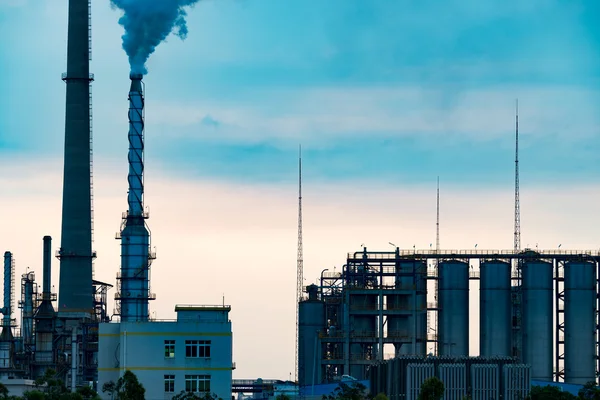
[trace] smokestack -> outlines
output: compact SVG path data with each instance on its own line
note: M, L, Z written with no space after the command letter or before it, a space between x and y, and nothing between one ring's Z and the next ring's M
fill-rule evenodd
M2 310L3 316L3 327L10 327L11 323L11 317L13 309L12 302L12 298L13 267L12 253L7 251L4 254L4 304Z
M114 295L117 302L117 312L121 317L121 321L147 321L149 314L149 301L155 298L150 293L149 271L151 262L154 257L150 251L150 237L145 221L149 217L144 211L143 193L144 189L144 94L141 74L132 73L130 77L131 81L129 96L129 131L128 136L129 146L128 159L129 165L128 182L129 186L128 197L128 211L124 215L123 229L117 237L121 239L121 271L117 278L120 280L119 291Z
M89 0L69 0L68 32L67 71L63 76L66 86L65 144L61 244L60 251L59 312L73 314L91 314L93 310L92 271L92 262L95 255L92 251L91 184L91 161L90 84L94 77L89 72L90 44L90 7Z
M51 248L52 238L49 236L44 236L43 239L43 290L42 294L44 299L49 297L51 289Z

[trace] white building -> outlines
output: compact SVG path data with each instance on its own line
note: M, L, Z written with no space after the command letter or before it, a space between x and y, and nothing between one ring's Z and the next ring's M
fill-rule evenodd
M231 400L232 368L232 331L229 316L230 306L178 306L174 307L177 314L177 321L124 322L116 323L104 323L99 325L98 378L98 391L103 399L110 399L110 394L101 392L104 383L111 381L116 382L126 370L132 371L146 390L146 400L168 399L182 391L196 392L200 395L207 393L215 394L224 400Z

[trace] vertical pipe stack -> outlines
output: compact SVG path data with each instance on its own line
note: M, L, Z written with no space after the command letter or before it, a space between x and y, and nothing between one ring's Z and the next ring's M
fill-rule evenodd
M7 251L4 255L4 305L2 309L3 316L2 325L2 332L0 335L0 368L7 369L12 367L12 344L13 338L11 325L12 303L11 299L12 295L12 288L13 268L12 253Z
M130 74L131 84L129 95L129 150L128 157L129 165L128 182L129 186L128 199L128 211L124 216L123 228L120 233L121 243L121 257L120 290L115 296L116 300L120 302L120 313L122 321L147 321L149 313L149 301L154 297L149 294L150 242L150 236L145 224L147 216L144 212L143 195L144 143L144 97L142 85L142 75Z
M11 323L11 317L13 309L12 300L12 290L13 272L12 253L7 251L4 255L4 291L3 296L4 304L2 310L3 316L3 320L2 327L10 327Z
M40 365L37 375L43 375L45 369L53 360L53 341L54 321L55 311L52 302L55 298L51 292L51 248L52 240L50 236L44 236L43 241L43 284L42 301L35 314L35 346L36 350L35 355L35 362Z
M59 312L71 314L92 313L93 309L92 276L92 267L91 194L90 94L89 89L92 78L89 72L89 24L90 12L88 0L69 0L67 70L63 77L66 87L65 144L62 215L61 247L59 253L60 259Z
M22 275L22 297L21 301L22 307L22 337L24 345L29 345L33 344L33 312L34 302L33 295L34 297L35 274L30 272Z

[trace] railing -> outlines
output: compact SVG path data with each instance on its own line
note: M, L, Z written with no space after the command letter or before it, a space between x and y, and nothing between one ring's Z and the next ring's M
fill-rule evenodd
M470 250L403 250L399 252L399 256L404 257L409 257L413 256L418 257L436 258L437 257L442 258L446 256L472 255L489 256L516 256L521 255L526 256L529 251L543 256L544 255L552 256L557 255L577 255L600 256L600 251L584 250L562 250L558 249L550 250L527 249L519 251L511 250L481 250L474 249ZM366 252L367 257L366 260L370 260L395 259L397 256L395 252ZM363 260L363 252L347 253L347 259L358 260Z

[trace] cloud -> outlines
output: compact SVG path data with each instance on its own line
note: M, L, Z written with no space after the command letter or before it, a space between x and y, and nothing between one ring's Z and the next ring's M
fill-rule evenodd
M597 91L568 87L534 87L520 86L465 90L448 103L444 89L409 86L379 87L312 88L257 91L256 96L262 97L262 104L258 105L241 100L236 102L167 102L160 99L147 98L147 126L155 124L162 128L157 131L172 136L171 126L177 128L177 136L185 136L199 140L218 140L239 142L284 141L328 142L353 137L365 138L406 136L424 138L451 137L480 141L497 139L514 130L515 98L519 97L521 112L521 127L524 135L538 138L554 136L571 141L591 138L600 132L600 119L594 109L600 95ZM218 134L196 128L200 126L214 126L217 121L220 128Z
M153 164L146 169L146 203L150 208L149 226L158 257L152 266L152 290L158 297L150 306L158 318L174 318L174 305L179 303L220 304L224 294L226 303L231 304L234 335L235 376L241 378L269 377L285 379L293 369L295 316L294 293L296 274L297 189L294 184L235 184L209 179L194 180L165 174ZM358 180L353 182L322 185L307 182L304 188L304 259L306 284L314 283L323 268L340 269L348 252L359 251L362 243L372 250L390 250L389 241L405 249L427 249L435 240L435 182L398 187ZM61 161L16 159L0 161L0 169L11 173L0 178L4 196L0 197L0 242L5 250L14 251L18 278L29 265L37 274L37 281L41 284L42 236L52 234L54 250L60 246ZM576 185L560 181L561 189L536 187L522 192L522 244L529 247L556 248L560 242L563 249L595 249L599 248L595 229L600 219L595 211L600 185ZM477 243L479 249L510 249L512 245L512 191L474 185L449 185L441 183L441 245L443 249L470 249ZM121 214L126 208L126 171L117 172L111 161L99 159L95 171L95 248L98 253L95 269L96 279L114 284L119 265L119 242L113 238L120 225ZM260 361L261 349L272 347L282 349L277 360ZM53 285L58 286L58 262L53 260ZM478 341L474 337L471 350L476 354ZM473 307L473 326L476 326L476 311Z
M26 5L27 4L27 0L0 0L0 7L22 7Z

